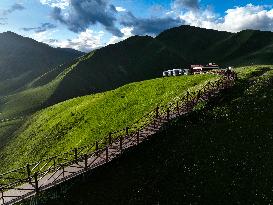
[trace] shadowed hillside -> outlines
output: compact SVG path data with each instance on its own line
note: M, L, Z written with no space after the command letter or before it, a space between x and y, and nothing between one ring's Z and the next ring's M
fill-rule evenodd
M92 57L80 62L72 71L67 74L50 99L50 104L68 99L77 96L100 92L113 89L128 83L148 79L150 79L161 76L162 70L169 67L176 67L180 66L184 67L188 64L183 58L169 49L159 41L155 40L151 37L147 37L135 36L117 44L108 46L99 50L95 51Z
M82 53L74 50L70 49L53 48L45 44L37 42L32 39L23 37L11 32L0 33L0 96L2 96L21 89L28 83L36 78L41 75L51 70L55 67L61 64L71 61L76 58L82 55Z

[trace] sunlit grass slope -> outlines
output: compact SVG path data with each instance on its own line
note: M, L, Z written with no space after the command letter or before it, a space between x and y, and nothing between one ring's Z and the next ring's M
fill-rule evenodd
M0 170L1 172L21 166L28 162L34 162L44 157L50 156L68 151L76 147L90 144L105 137L109 132L119 130L131 125L146 113L151 111L158 105L164 105L177 96L184 95L188 89L196 89L209 80L213 80L220 77L212 75L196 75L194 76L187 76L163 78L129 84L115 90L93 95L76 98L53 106L45 109L33 115L31 119L24 125L22 133L8 144L1 152Z

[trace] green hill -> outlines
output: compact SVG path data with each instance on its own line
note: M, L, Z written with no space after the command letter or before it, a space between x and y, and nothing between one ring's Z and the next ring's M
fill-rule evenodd
M270 204L272 199L272 179L273 175L272 168L273 156L272 152L273 140L272 108L273 104L273 66L254 66L238 68L239 79L233 88L225 92L217 99L208 104L205 109L197 111L182 119L175 121L168 126L168 130L158 134L150 141L125 154L119 159L91 173L87 177L74 180L65 183L44 193L39 197L23 204L41 204L130 204Z
M25 85L39 76L51 70L55 67L61 64L71 61L76 58L82 55L82 53L74 50L70 49L53 48L45 44L37 42L32 39L23 37L11 32L7 32L3 33L0 33L0 97L14 92L23 88Z
M37 112L23 125L17 137L10 140L8 144L0 151L0 173L23 165L28 162L36 162L42 158L54 155L63 152L69 151L74 148L90 144L107 136L109 132L113 132L124 128L131 125L138 120L145 114L155 109L156 105L164 105L176 97L184 95L188 89L196 89L209 80L213 80L220 77L213 75L197 75L193 76L186 76L166 78L162 78L130 84L119 88L115 90L93 95L72 99Z
M77 96L100 92L113 89L131 82L133 82L160 77L163 70L167 67L186 66L186 61L178 55L174 53L159 42L148 36L140 37L142 36L135 36L117 44L108 46L99 50L95 51L92 57L80 62L72 71L67 74L56 91L54 93L49 100L49 103L52 104Z

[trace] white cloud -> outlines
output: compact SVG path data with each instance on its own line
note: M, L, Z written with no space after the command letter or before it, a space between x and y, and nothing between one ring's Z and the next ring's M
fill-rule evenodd
M89 52L93 50L97 49L104 46L104 45L102 42L102 38L104 34L105 33L101 31L99 32L94 32L93 30L89 29L88 28L85 32L81 32L76 38L68 40L57 41L52 43L52 45L56 47L67 48L71 48L85 52Z
M57 40L53 39L54 33L58 31L57 30L53 31L47 31L39 33L35 33L33 36L34 39L40 42L42 42L50 45L54 47L69 48L70 48L78 50L85 52L89 52L91 51L99 48L105 46L105 45L106 44L102 43L102 38L104 34L104 31L96 32L92 30L88 29L84 32L81 32L78 36L73 39L61 40Z
M112 36L108 42L106 44L103 40L104 34L106 34L102 31L96 32L88 28L85 32L81 32L79 35L72 39L62 40L58 40L54 39L54 34L59 31L58 30L44 31L45 32L35 33L33 34L32 38L40 42L42 42L54 47L69 48L75 49L78 50L85 52L89 52L93 50L97 49L110 44L114 44L126 39L132 36L133 34L132 35L133 28L131 27L125 27L121 29L121 31L124 35L123 37Z
M272 31L273 29L273 9L269 10L266 10L266 8L262 6L255 6L251 4L249 4L244 7L239 7L232 9L227 10L226 13L227 13L224 19L223 23L218 24L220 29L235 32L245 29L251 29L268 30Z
M107 44L109 45L110 44L114 44L126 39L132 36L133 36L132 31L133 31L133 27L124 27L126 28L122 28L121 31L124 35L123 37L112 36L110 39Z
M250 4L245 5L247 6L241 7L237 7L227 10L224 17L220 17L215 13L214 13L212 9L208 8L202 11L197 12L193 11L188 11L180 15L181 20L185 21L185 24L211 29L233 32L238 32L242 30L249 29L254 29L268 31L273 31L273 10L265 6L257 6Z
M48 31L38 32L40 33L34 33L32 37L34 39L39 42L47 43L48 39L52 37L53 35L57 30L50 31L46 30Z
M41 4L46 5L48 5L52 7L58 7L62 9L64 9L68 7L70 2L70 0L40 0Z
M118 12L125 12L127 10L125 8L118 6L116 7L115 7Z

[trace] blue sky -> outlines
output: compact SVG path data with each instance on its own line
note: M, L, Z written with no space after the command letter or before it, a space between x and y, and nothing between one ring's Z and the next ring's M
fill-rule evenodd
M230 32L238 32L245 29L253 29L273 31L273 0L166 0L0 0L0 32L12 31L56 47L69 47L87 52L100 47L123 40L133 35L149 35L154 36L164 30L175 26L184 25L189 25L212 29L229 31Z

